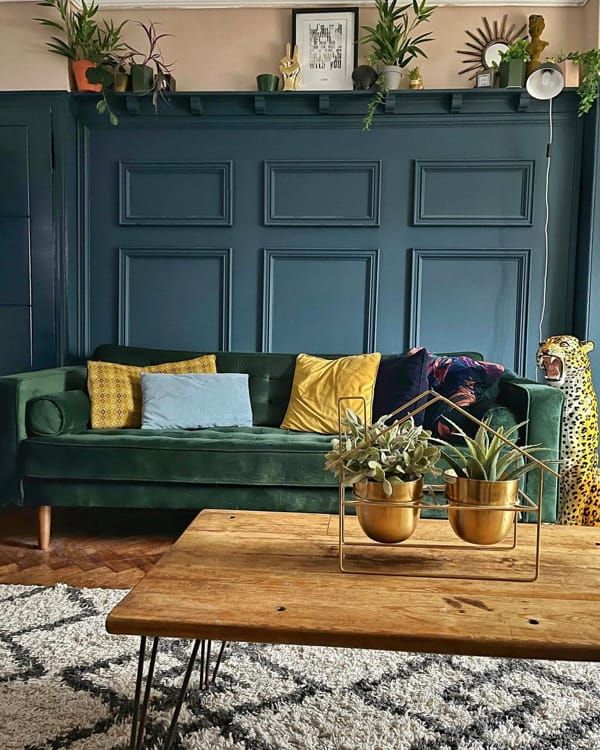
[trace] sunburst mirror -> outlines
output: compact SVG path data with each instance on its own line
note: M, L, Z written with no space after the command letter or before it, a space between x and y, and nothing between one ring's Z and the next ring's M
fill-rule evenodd
M456 50L463 58L463 62L467 67L460 71L460 75L471 73L468 80L473 80L479 71L492 69L495 63L500 63L500 54L506 50L512 43L526 35L527 25L525 24L517 30L517 25L513 24L508 28L508 16L504 14L501 24L497 21L490 22L486 17L482 18L483 28L477 27L476 32L465 31L470 40L465 43L466 49Z

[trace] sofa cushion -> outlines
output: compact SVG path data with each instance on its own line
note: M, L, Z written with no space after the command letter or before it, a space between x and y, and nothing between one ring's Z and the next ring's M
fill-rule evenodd
M216 352L217 373L239 372L248 374L254 425L261 426L279 426L283 421L289 402L296 361L296 354L277 353L258 353ZM205 353L194 351L155 349L108 344L97 346L92 358L96 360L143 367L168 362L194 358ZM468 356L475 360L482 359L482 355L474 352L452 352L448 356ZM324 359L332 359L343 355L321 354Z
M172 374L197 373L216 373L216 365L215 356L211 354L197 357L187 360L170 361L143 368L100 361L88 361L88 389L91 402L91 424L93 428L134 428L141 426L141 406L142 402L141 381L141 373L168 373Z
M335 486L336 478L324 471L324 454L329 448L331 437L305 433L298 434L275 428L250 427L246 428L218 428L195 431L135 430L89 430L80 434L68 434L52 437L33 437L21 444L23 475L36 478L177 482L206 484L308 486Z
M71 390L63 392L41 396L28 402L27 407L27 427L29 435L58 435L69 432L82 432L88 428L90 419L90 399L85 391L75 390Z

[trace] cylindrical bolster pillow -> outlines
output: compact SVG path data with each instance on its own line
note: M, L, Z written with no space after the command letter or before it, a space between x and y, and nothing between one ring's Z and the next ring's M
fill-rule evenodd
M90 400L88 394L79 390L73 390L54 394L46 395L30 400L27 405L27 426L29 435L59 435L65 433L78 433L87 429L90 419Z

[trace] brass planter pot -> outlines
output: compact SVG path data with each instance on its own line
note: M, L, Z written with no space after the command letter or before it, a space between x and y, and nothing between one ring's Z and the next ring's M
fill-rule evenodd
M422 500L423 492L423 478L413 481L393 485L393 491L391 496L385 496L382 483L376 482L362 482L354 485L354 495L357 500L356 509L359 524L367 536L373 540L384 543L395 543L405 541L414 533L419 519L420 509L407 504Z
M445 477L446 498L449 502L448 519L454 532L464 541L478 545L491 545L502 541L508 534L515 520L515 511L503 509L475 510L466 509L460 506L497 506L501 508L514 507L518 501L518 479L505 481L492 481L469 479L455 476L446 472Z

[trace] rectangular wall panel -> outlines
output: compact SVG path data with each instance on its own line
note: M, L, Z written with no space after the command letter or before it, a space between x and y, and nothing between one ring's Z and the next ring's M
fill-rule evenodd
M430 351L479 350L486 358L512 368L519 373L523 373L526 365L526 333L529 292L529 250L430 250L414 249L412 253L412 284L410 322L410 346L425 346Z
M226 350L230 348L231 253L230 249L166 248L141 249L121 248L119 252L119 343L126 345L209 351Z
M202 162L120 162L119 167L119 201L121 225L206 226L232 226L232 162Z
M500 160L469 160L415 161L414 207L414 225L460 226L531 225L532 221L534 165L532 161Z
M0 375L29 371L32 367L31 330L31 308L27 306L0 306L0 351L2 355L0 359Z
M29 158L28 127L24 125L8 125L0 127L0 216L9 217L28 217L30 212L29 187Z
M378 226L380 221L380 195L381 161L303 161L265 161L265 210L264 221L266 225L295 226Z
M263 352L351 353L370 352L375 350L378 272L378 250L315 250L301 249L291 250L265 249L264 254L263 314Z
M30 241L29 218L0 218L0 305L29 305L31 301L30 278Z

